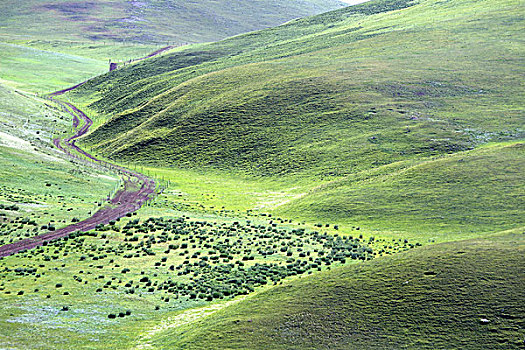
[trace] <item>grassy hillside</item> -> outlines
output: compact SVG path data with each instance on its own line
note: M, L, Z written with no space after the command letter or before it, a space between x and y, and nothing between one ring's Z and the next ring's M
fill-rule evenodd
M482 349L520 349L523 344L523 321L525 317L523 280L525 276L523 268L524 241L522 232L484 239L434 245L389 257L384 257L356 266L349 266L293 281L254 296L191 324L171 328L157 333L148 343L155 347L183 349L358 349Z
M93 74L102 74L108 70L108 62L82 57L76 55L62 54L50 51L35 49L13 44L0 43L0 58L1 62L0 77L0 82L9 85L14 88L32 92L48 92L59 88L71 86L89 77Z
M87 217L97 204L118 186L117 178L64 160L58 154L49 144L51 137L67 129L71 119L43 101L0 84L0 162L0 217L0 245L46 232L49 226L59 228L71 223L74 218L81 219Z
M521 142L516 143L494 144L440 158L414 162L402 162L359 173L314 189L308 194L279 208L279 214L288 217L297 216L303 218L315 217L327 222L343 221L348 225L358 223L367 228L383 232L409 233L413 237L418 236L438 240L447 240L467 237L485 232L492 232L525 225L523 212L525 196L524 177L523 170L525 166L525 145Z
M147 0L141 1L107 0L99 1L33 0L27 1L7 0L0 3L0 37L4 40L40 40L45 42L64 41L104 41L162 43L171 42L179 43L213 41L240 33L277 25L291 19L324 12L345 6L342 2L335 0L289 0L213 1L209 0L199 1L159 1Z
M0 345L23 349L121 349L134 348L213 349L512 349L524 346L524 235L523 46L520 3L513 0L415 0L374 0L368 3L290 22L275 28L236 36L219 42L181 47L153 59L135 63L96 78L66 96L95 119L96 130L82 143L88 150L157 178L167 189L138 212L92 230L0 260ZM86 217L120 184L116 178L64 160L48 144L52 136L69 131L70 119L48 103L13 87L34 92L57 89L107 69L107 55L123 57L154 48L129 41L200 41L230 35L231 24L241 27L278 18L273 15L306 3L295 1L198 1L60 1L0 3L0 32L9 44L0 44L0 220L0 244L13 242ZM159 13L176 20L158 22ZM205 24L214 19L214 32Z
M181 45L192 42L214 41L236 34L277 25L294 18L315 14L347 6L338 0L288 0L229 1L227 7L222 1L127 1L123 0L79 1L52 0L48 1L22 1L8 0L0 2L0 56L1 62L0 79L17 88L35 92L47 92L75 84L87 78L108 71L108 60L123 62L146 55L166 45Z
M239 36L213 44L195 46L100 77L76 92L74 98L83 101L95 112L110 120L91 135L86 143L113 157L156 165L197 168L210 167L259 175L278 175L299 174L329 180L395 162L468 150L486 142L523 138L522 42L519 36L519 11L515 11L518 2L494 0L484 4L469 0L456 0L446 3L427 0L416 2L378 0L297 21L275 28Z

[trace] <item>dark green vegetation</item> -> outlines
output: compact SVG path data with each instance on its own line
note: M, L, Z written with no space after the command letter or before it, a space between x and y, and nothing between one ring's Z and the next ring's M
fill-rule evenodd
M27 330L36 326L38 330L29 338L39 346L50 345L57 336L71 336L69 328L82 330L68 342L67 347L80 343L99 348L112 344L115 348L129 346L136 340L132 335L142 323L137 322L159 317L166 313L198 306L205 302L218 301L254 292L257 287L279 284L285 277L305 275L339 266L346 262L371 260L375 256L400 252L417 246L407 241L389 241L334 235L276 223L283 219L246 221L197 221L182 217L142 219L131 216L99 227L92 232L75 234L70 237L0 261L0 298L6 307L0 321L2 333L15 332L8 338L12 344L22 347L29 346ZM102 346L85 337L94 331L105 340ZM54 330L49 324L55 325L58 329L51 339L46 339ZM24 308L7 306L23 302ZM124 324L112 322L117 316ZM113 340L117 332L122 333Z
M525 314L523 280L525 276L523 267L524 243L523 234L519 232L490 238L434 245L389 257L374 260L366 264L353 265L287 283L244 300L201 321L159 334L150 343L155 346L182 349L448 349L452 348L471 349L521 349L523 345L523 333Z
M55 44L61 47L65 42L78 41L105 41L153 43L173 42L178 43L212 41L240 33L277 25L291 19L319 13L341 7L345 4L336 0L287 0L213 1L209 0L195 1L172 0L168 1L155 1L151 0L135 1L116 0L78 1L50 0L28 0L21 2L17 0L5 0L0 3L0 34L10 40L21 40L33 45L44 45Z
M75 268L91 273L96 267L102 273L105 268L113 270L123 263L125 267L119 272L126 277L115 283L94 283L93 291L101 292L103 288L118 289L127 294L160 292L168 297L209 300L253 292L255 287L278 282L285 277L301 274L350 260L369 260L378 254L361 238L340 237L303 229L282 229L271 223L252 225L248 222L242 225L238 222L222 223L202 221L186 221L184 217L174 219L150 218L141 224L139 219L127 220L124 226L115 222L105 226L101 225L91 233L77 233L65 239L19 255L20 259L26 258L34 264L56 260L60 261L76 259ZM383 243L372 239L368 243L383 246L379 254L396 252L415 247L407 242ZM4 269L6 273L13 272L18 275L16 270ZM156 278L152 277L154 271L162 277ZM150 273L138 270L149 268ZM7 291L11 294L12 285Z

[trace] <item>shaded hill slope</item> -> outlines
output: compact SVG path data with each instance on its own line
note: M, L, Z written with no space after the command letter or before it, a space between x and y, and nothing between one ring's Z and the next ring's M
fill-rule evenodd
M110 119L85 141L110 156L162 166L213 167L263 175L306 174L323 178L346 175L398 161L467 150L489 141L523 138L522 44L518 34L520 16L513 2L494 0L484 4L469 0L455 0L447 3L428 0L417 2L378 0L289 23L279 27L235 37L213 44L192 47L120 70L94 80L78 91L75 98L82 100L92 109Z
M364 264L349 266L293 281L254 296L202 320L157 335L152 344L166 348L189 349L397 349L403 348L412 349L518 349L522 347L525 310L521 302L525 297L523 285L525 274L523 267L524 242L522 232L484 239L433 245L388 257L379 258Z

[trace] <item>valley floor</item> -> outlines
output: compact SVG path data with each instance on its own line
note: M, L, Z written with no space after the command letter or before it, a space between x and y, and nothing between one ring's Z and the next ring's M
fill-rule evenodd
M466 348L476 348L481 335L486 348L505 349L519 347L525 313L520 303L523 278L523 229L497 233L488 238L434 245L432 235L395 232L376 233L369 228L337 222L309 223L300 218L277 214L282 202L315 190L300 182L290 183L272 180L256 181L237 175L139 167L140 171L155 177L166 186L166 190L140 211L98 226L90 232L73 234L68 238L0 260L2 311L0 315L0 341L12 348L167 348L264 349L373 348L372 344L384 344L380 348L445 348L449 340ZM20 209L7 208L3 226L4 240L21 235L32 223L21 216L14 216ZM34 150L27 148L27 153L16 153L14 159L20 167L29 166L21 160ZM16 139L6 135L3 153L12 149ZM10 203L21 205L32 196L28 193L23 201L8 197ZM521 143L498 146L522 151ZM31 215L33 209L21 209Z
M521 77L520 42L510 40L520 23L515 1L491 0L489 4L468 0L376 1L213 43L182 47L54 41L13 41L0 43L0 349L523 349L525 334L525 145L519 84ZM110 53L125 63L107 74ZM42 92L65 89L49 96Z

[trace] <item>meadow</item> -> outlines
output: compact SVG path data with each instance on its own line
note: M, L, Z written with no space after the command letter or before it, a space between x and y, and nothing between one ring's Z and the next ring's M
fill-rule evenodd
M142 56L184 36L189 41L233 34L229 31L171 35L173 28L154 22L131 33L120 21L109 31L99 17L123 18L127 4L107 1L76 9L80 17L63 27L74 37L42 24L69 15L70 1L53 4L53 16L36 18L48 32L19 27L31 6L50 6L28 1L20 12L1 11L12 25L1 28L0 118L0 245L61 228L95 213L123 184L112 171L67 158L51 146L52 138L74 134L70 115L42 95L89 79L84 85L58 98L73 103L94 120L91 133L77 144L95 156L154 178L160 193L139 210L95 228L0 260L0 345L11 349L129 349L160 348L187 349L349 349L396 348L419 349L519 349L523 341L524 186L522 55L519 2L496 0L407 1L375 0L365 4L349 7L212 43L178 46L156 57L135 62L108 73L108 61ZM244 17L251 5L272 15L275 3L232 4L233 14ZM156 17L160 2L144 11L144 19ZM191 15L179 26L196 22ZM147 44L140 35L155 37Z
M27 92L38 93L49 92L54 89L69 87L87 79L91 76L97 74L102 74L108 70L109 64L105 62L69 54L64 54L31 48L18 45L0 42L0 58L2 61L2 68L0 72L0 82L13 88Z
M522 333L525 310L521 302L525 296L523 292L522 270L524 241L522 231L517 231L479 239L433 245L387 257L379 258L364 264L346 266L287 283L260 293L193 323L165 329L147 340L151 346L184 349L375 349L379 348L444 349L455 347L466 349L520 349L523 341Z
M236 0L227 2L206 0L197 2L178 1L164 2L147 0L139 2L116 0L85 1L31 0L21 2L14 0L5 0L0 5L0 37L2 41L21 41L39 43L34 41L60 42L68 47L70 42L87 41L95 43L136 43L163 44L170 43L179 44L214 41L237 34L277 25L292 19L340 8L346 4L336 0L304 0L299 3L292 0L257 0L248 2Z
M376 256L393 253L416 247L413 243L366 240L361 236L337 236L280 223L276 220L258 218L241 222L218 217L207 220L197 220L184 216L160 217L143 219L138 214L98 228L93 232L74 234L67 239L46 245L29 252L21 253L0 262L2 281L0 288L4 305L10 305L3 310L2 332L6 342L19 347L62 347L53 343L57 337L72 336L64 348L80 343L94 347L110 346L118 348L137 341L136 333L145 325L182 310L250 294L266 286L276 285L289 276L307 275L347 263L370 260ZM27 331L35 326L43 336L28 337ZM88 339L95 334L102 344Z

